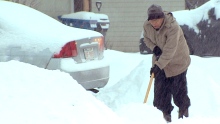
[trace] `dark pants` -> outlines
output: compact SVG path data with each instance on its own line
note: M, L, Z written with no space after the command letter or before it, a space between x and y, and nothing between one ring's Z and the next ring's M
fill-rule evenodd
M179 75L173 77L167 78L166 77L164 72L163 70L155 77L154 90L154 98L153 105L163 112L170 114L173 109L173 107L171 103L172 97L175 104L175 105L179 107L179 110L183 110L187 109L190 105L190 100L188 96L186 75L187 71L184 72Z

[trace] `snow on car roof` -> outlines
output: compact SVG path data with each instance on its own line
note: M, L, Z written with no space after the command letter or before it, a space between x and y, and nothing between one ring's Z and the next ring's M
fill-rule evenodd
M23 45L22 48L25 49L32 49L32 51L34 46L35 51L40 51L44 49L45 49L45 47L49 48L52 52L56 52L59 51L62 46L66 43L70 41L77 40L77 39L88 38L95 36L102 36L102 34L98 32L93 31L84 29L80 29L72 27L67 26L56 20L52 18L47 15L40 12L32 8L19 4L12 2L4 1L0 1L0 38L1 40L0 45L3 47L13 42L16 46L16 44Z
M61 16L62 18L77 19L92 20L97 20L96 14L92 12L91 12L82 11L78 12L67 14Z
M62 15L61 18L75 19L88 20L95 20L99 21L101 19L106 19L109 23L108 16L106 14L96 13L84 11L80 11L78 12L67 14Z

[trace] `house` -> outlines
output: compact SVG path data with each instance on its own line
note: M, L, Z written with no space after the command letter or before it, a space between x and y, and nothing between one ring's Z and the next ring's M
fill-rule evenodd
M185 1L183 0L165 0L167 1L161 0L102 0L102 7L100 12L108 15L109 17L110 23L110 27L108 31L106 36L106 40L107 48L120 51L127 52L139 52L139 41L141 36L141 32L143 28L143 24L144 22L147 18L147 8L152 4L157 4L161 5L164 10L171 11L185 9ZM95 0L92 4L92 11L97 12L98 12L95 5Z
M106 40L107 48L110 49L126 52L139 52L139 42L144 21L146 20L147 16L147 8L152 4L157 4L161 5L164 10L169 11L183 10L186 7L185 2L187 0L165 0L167 1L161 0L101 0L102 4L100 11L102 13L108 15L110 22L110 27L107 32L105 40ZM100 13L99 12L96 7L96 1L92 0L22 0L25 1L33 1L38 2L34 8L56 19L60 15L67 14L79 11L91 11L96 13ZM194 1L192 0L188 0L189 2Z

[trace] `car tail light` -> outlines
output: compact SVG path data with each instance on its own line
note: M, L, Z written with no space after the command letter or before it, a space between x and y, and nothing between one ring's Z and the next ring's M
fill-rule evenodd
M53 57L56 58L64 58L73 57L77 56L78 52L77 54L77 49L76 44L78 44L74 41L70 41L72 42L69 42L63 46L60 52L56 54L55 53Z
M98 37L100 38L95 38L94 41L97 42L98 42L99 46L99 50L103 51L104 49L104 38L102 37Z

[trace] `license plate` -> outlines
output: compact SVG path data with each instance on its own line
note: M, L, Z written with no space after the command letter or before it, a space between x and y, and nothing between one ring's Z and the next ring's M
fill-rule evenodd
M86 60L89 60L94 59L94 52L93 48L85 48L84 51L85 56Z

